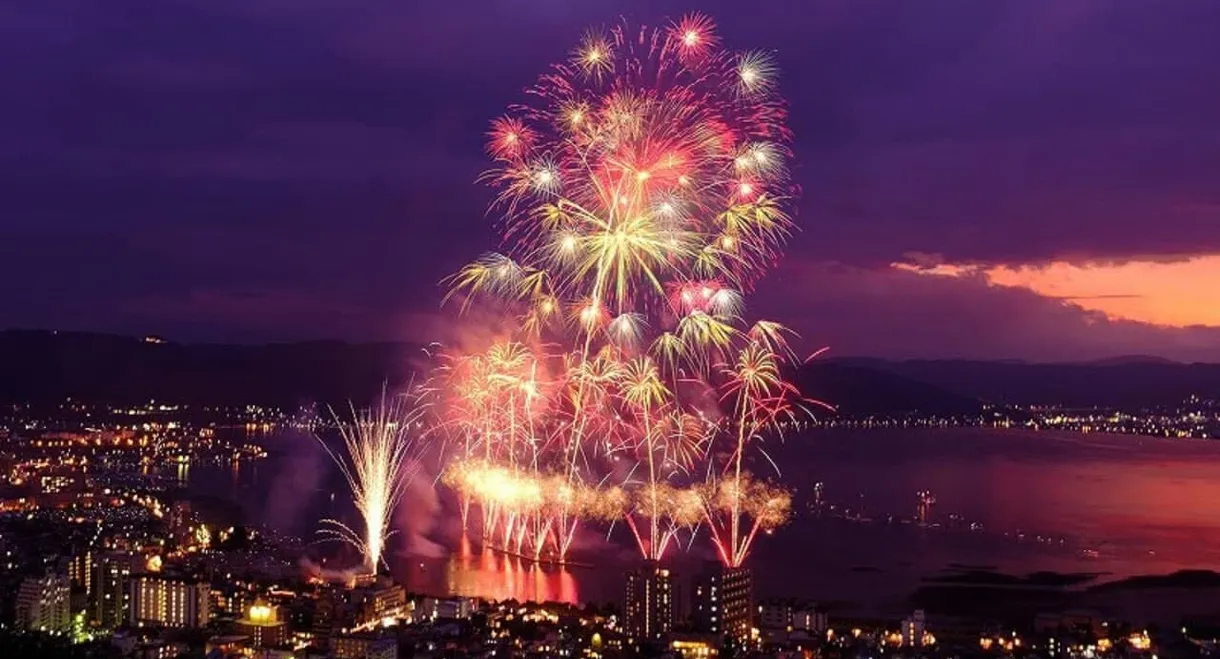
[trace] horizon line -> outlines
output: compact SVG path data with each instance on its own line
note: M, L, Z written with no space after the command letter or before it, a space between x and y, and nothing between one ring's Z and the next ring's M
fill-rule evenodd
M423 348L440 342L416 342L399 339L381 339L359 340L339 338L286 339L251 341L221 340L182 340L170 338L159 334L136 334L91 330L15 327L0 329L0 335L23 334L75 335L122 339L151 344L171 344L185 346L213 346L258 347L316 344L373 345L399 345ZM1003 363L1027 365L1075 365L1090 366L1103 365L1107 362L1120 362L1175 365L1185 366L1196 365L1220 365L1220 362L1192 361L1183 361L1154 354L1126 353L1080 360L1038 360L1015 357L998 357L990 358L959 356L915 357L886 357L864 354L831 355L810 363L862 360L896 363L907 362L971 362L995 364Z

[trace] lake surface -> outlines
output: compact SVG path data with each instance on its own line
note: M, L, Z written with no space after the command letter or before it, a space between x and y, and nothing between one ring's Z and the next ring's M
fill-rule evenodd
M868 610L902 610L905 599L924 577L962 565L987 566L1017 575L1038 571L1103 573L1102 580L1192 568L1220 569L1220 442L985 429L819 431L765 447L783 470L782 480L795 489L796 514L789 525L758 539L752 559L758 596L794 596L853 603ZM614 601L621 597L623 570L635 561L625 529L586 529L578 540L578 551L598 568L544 569L478 550L476 543L463 542L449 494L436 491L427 477L416 480L398 520L405 533L395 538L393 569L413 590L500 598ZM238 468L194 467L181 477L193 490L240 502L252 522L271 525L285 532L310 536L321 517L350 517L344 482L310 437L276 437L270 445L280 456ZM704 538L697 538L689 553L674 556L673 566L680 575L711 556ZM932 492L936 500L917 523L919 490ZM813 506L815 483L821 482L822 506Z

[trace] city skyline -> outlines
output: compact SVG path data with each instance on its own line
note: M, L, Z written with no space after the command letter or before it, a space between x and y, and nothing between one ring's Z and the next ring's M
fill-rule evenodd
M0 250L8 304L0 308L0 325L157 334L180 340L254 342L326 338L422 341L451 338L456 319L438 308L440 279L458 269L467 255L496 246L484 214L491 193L474 181L485 166L480 136L506 100L517 100L546 63L563 57L580 28L626 18L653 24L680 16L688 6L667 2L526 3L472 10L468 4L202 2L181 0L151 19L115 23L73 4L4 9L0 58L13 62L18 90L0 111L9 147L0 158L11 235ZM1215 23L1216 6L1196 1L1160 7L1034 2L904 8L899 2L812 3L804 10L709 1L702 5L732 41L766 44L777 51L794 129L800 229L779 267L751 298L751 312L785 321L832 354L898 358L951 357L1056 361L1145 353L1186 361L1220 361L1220 321L1200 279L1220 276L1220 203L1210 185L1217 165L1207 140L1220 99L1198 86L1198 64L1218 54L1204 27Z
M618 0L166 0L154 6L67 0L0 7L0 66L12 74L0 103L0 193L7 232L0 244L0 355L11 375L0 382L0 636L6 657L381 659L442 657L736 659L1173 659L1206 656L1220 644L1215 605L1220 587L1220 387L1220 197L1215 190L1220 94L1205 85L1220 5L1203 0L1134 4L1087 0L819 0L767 3Z

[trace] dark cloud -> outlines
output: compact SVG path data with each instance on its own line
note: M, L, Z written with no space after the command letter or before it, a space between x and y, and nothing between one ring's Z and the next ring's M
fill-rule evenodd
M940 278L897 270L875 271L839 264L790 264L759 292L757 310L784 319L803 336L806 350L828 345L832 355L866 355L893 358L1015 358L1042 361L1066 361L1152 353L1183 361L1220 362L1220 327L1172 328L1108 318L1103 314L1085 310L1067 300L1044 297L1023 289L992 286L980 278Z
M317 336L322 326L302 319L343 306L347 320L325 330L365 337L394 330L377 317L431 312L439 278L496 242L484 211L489 195L473 182L483 168L482 133L490 120L552 61L562 58L588 24L680 16L689 4L669 1L164 0L151 9L144 3L57 0L0 5L0 200L0 219L9 229L0 245L1 325L51 325L141 332L149 322L172 332L208 338ZM910 252L938 254L954 263L1156 258L1220 251L1220 198L1214 185L1220 166L1220 92L1207 83L1207 62L1220 60L1220 5L1203 0L1163 3L1039 0L964 3L935 0L813 0L809 2L705 3L731 46L776 48L796 132L803 229L789 250L799 262L837 261L853 268L832 278L838 287L878 287L895 275L870 273ZM884 337L855 351L933 350L921 337L931 322L915 314L908 338ZM1142 352L1179 347L1180 340L1126 328L1121 343L1148 341ZM921 281L952 299L975 299L957 282ZM266 302L257 320L238 313L252 299ZM1042 321L1074 336L1086 330Z

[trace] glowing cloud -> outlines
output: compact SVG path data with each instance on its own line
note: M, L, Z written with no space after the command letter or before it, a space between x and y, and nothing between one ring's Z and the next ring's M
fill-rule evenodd
M1046 297L1060 299L1087 310L1101 312L1114 319L1129 320L1170 327L1210 326L1220 327L1220 272L1220 255L1206 255L1177 260L1136 259L1119 262L1074 262L1062 260L1041 264L1011 265L931 264L893 263L893 268L922 275L960 278L978 277L995 286L1027 289Z

